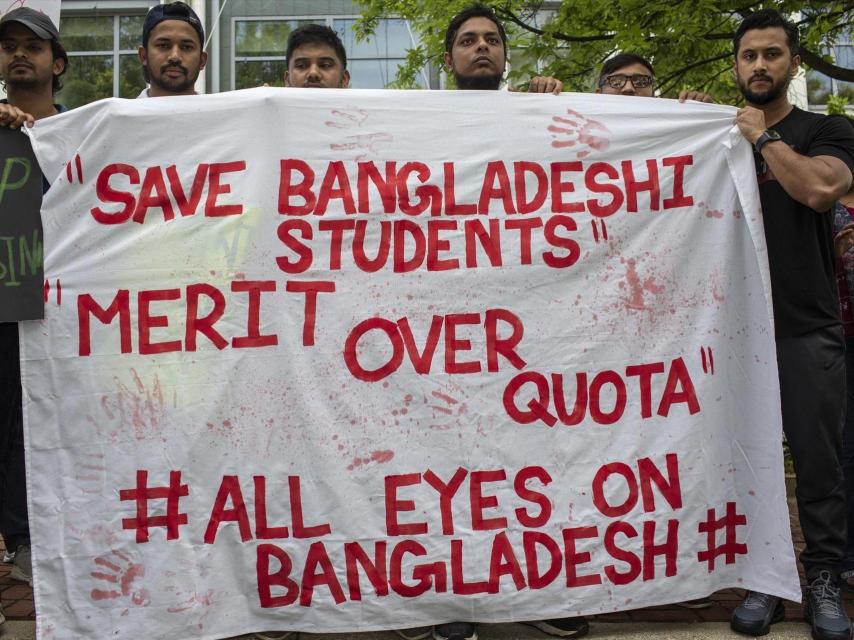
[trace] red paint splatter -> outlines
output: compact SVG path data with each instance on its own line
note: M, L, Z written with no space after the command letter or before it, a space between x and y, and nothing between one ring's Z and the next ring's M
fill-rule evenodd
M654 276L651 276L642 281L636 269L637 262L633 257L627 260L621 259L621 261L627 265L626 270L626 281L629 291L629 296L625 301L627 307L631 309L644 310L647 308L644 298L644 291L657 295L663 293L664 287L656 282ZM621 282L619 286L624 289L625 285Z
M705 215L709 218L714 218L719 219L724 217L724 213L722 211L718 210L713 210L711 209L706 211Z
M388 462L394 458L394 452L390 450L378 450L371 453L371 460L379 463L383 463Z
M449 404L456 404L457 400L449 396L438 391L433 390L430 394L434 397L443 400Z

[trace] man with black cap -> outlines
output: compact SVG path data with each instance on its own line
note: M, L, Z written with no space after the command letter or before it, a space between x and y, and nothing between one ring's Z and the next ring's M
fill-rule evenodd
M0 75L9 99L0 101L0 126L17 128L25 124L33 127L34 121L65 111L62 106L54 104L54 95L61 87L60 76L66 71L68 58L60 42L57 28L46 15L26 7L7 12L0 20ZM0 528L7 550L7 557L13 557L13 565L9 576L32 585L32 576L26 490L26 478L23 439L21 376L19 358L18 328L16 323L0 323L0 442ZM0 624L4 618L0 610Z
M42 13L27 7L22 7L6 13L0 20L0 73L9 99L0 101L0 126L20 127L24 123L31 127L35 120L55 114L65 109L54 104L53 96L62 86L59 77L67 70L68 56L59 41L58 30L49 17Z
M157 97L195 94L194 84L207 61L207 53L203 51L204 41L204 29L200 19L193 9L184 2L179 1L152 7L146 16L143 27L142 44L137 51L143 68L144 76L149 85L138 97Z

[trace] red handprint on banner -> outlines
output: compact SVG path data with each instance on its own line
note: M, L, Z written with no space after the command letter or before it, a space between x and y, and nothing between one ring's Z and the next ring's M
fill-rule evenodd
M373 154L377 153L385 146L393 142L395 138L388 132L363 132L359 131L351 135L342 136L340 141L329 145L331 150L338 151L360 150ZM345 130L362 129L366 124L370 116L369 112L363 109L352 108L344 110L334 109L330 112L333 118L324 123L326 127ZM368 153L362 153L355 159L362 160L366 157Z
M90 594L93 601L110 600L124 600L135 606L147 606L150 602L150 596L148 590L138 585L138 580L145 576L145 567L140 563L134 562L130 556L123 552L113 549L110 553L99 556L94 559L95 570L89 573L95 582Z
M144 381L135 369L131 367L130 372L131 382L127 383L125 378L114 377L115 392L101 397L101 414L87 415L87 420L96 430L99 436L107 437L114 442L121 440L130 435L135 439L140 441L153 437L158 437L162 429L167 409L159 377L155 372L150 381Z
M330 144L330 148L334 150L343 150L364 149L374 153L387 143L393 142L394 137L387 133L374 133L367 134L348 136L346 138L348 142Z
M604 151L608 149L611 141L604 135L610 133L609 129L603 124L571 109L567 109L567 117L559 116L552 116L552 123L547 127L553 138L551 145L556 148L568 148L573 149L577 158L584 158L593 151Z

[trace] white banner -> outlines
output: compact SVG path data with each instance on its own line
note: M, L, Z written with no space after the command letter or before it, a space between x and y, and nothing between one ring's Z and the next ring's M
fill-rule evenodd
M733 107L595 95L256 89L213 96L97 103L39 122L30 134L51 186L44 203L46 321L25 323L23 360L36 604L40 638L159 638L216 638L265 629L335 632L405 627L457 620L493 622L592 614L691 599L735 585L799 600L783 478L779 398L765 246L751 150L733 127Z

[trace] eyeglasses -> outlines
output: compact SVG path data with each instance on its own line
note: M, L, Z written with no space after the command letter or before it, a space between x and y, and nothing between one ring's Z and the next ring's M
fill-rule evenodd
M626 82L630 80L635 89L649 87L653 81L652 75L638 74L629 75L625 74L613 74L600 79L599 86L603 86L607 83L610 88L617 89L622 89Z

